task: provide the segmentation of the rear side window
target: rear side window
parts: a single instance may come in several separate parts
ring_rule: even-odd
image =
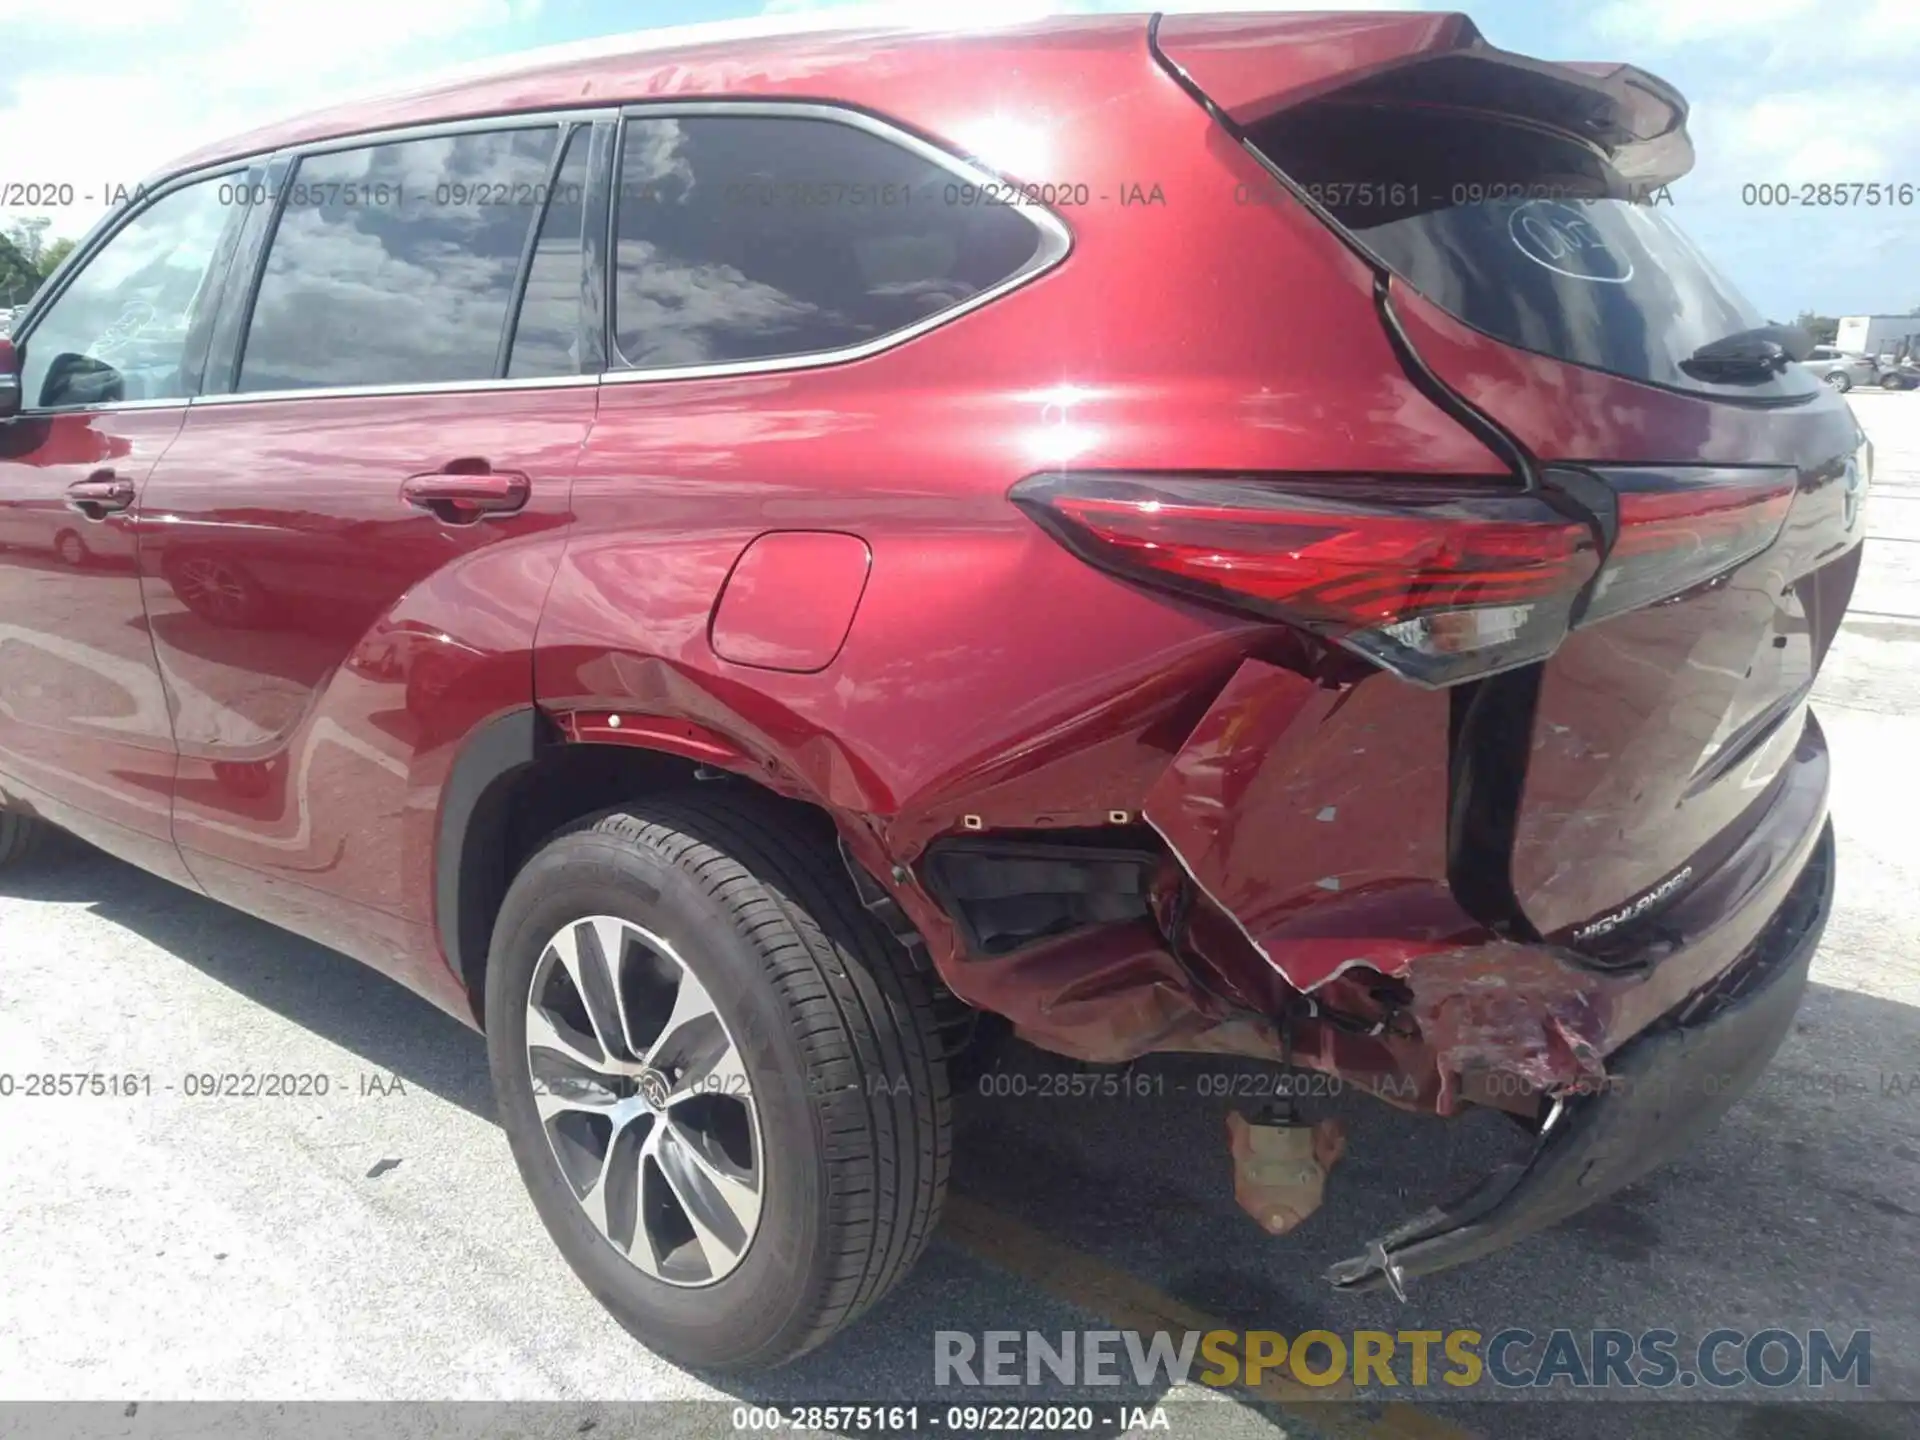
[[[1598,153],[1560,136],[1481,115],[1335,100],[1298,107],[1254,127],[1250,141],[1411,287],[1471,326],[1518,347],[1638,380],[1700,392],[1779,398],[1819,392],[1818,382],[1794,366],[1761,383],[1719,384],[1694,377],[1680,367],[1701,346],[1768,323],[1672,223],[1660,190],[1632,191]]]
[[[503,337],[524,251],[547,189],[558,131],[550,127],[466,133],[336,151],[302,158],[289,177],[243,349],[237,390],[247,392],[323,387],[417,384],[493,378],[499,374]]]
[[[736,364],[810,355],[861,346],[928,321],[1051,259],[1053,235],[1015,207],[983,204],[960,174],[881,134],[833,119],[713,114],[628,120],[621,144],[613,299],[614,369]]]

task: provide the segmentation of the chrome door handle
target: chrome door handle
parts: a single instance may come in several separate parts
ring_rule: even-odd
[[[131,480],[120,478],[109,468],[93,472],[88,478],[69,484],[66,493],[68,506],[93,520],[103,519],[106,514],[127,510],[134,501],[135,487]]]
[[[402,484],[402,498],[409,504],[431,511],[447,523],[468,523],[488,515],[510,514],[524,507],[530,496],[530,480],[523,472],[494,470],[483,460],[456,460],[440,470],[413,475]]]

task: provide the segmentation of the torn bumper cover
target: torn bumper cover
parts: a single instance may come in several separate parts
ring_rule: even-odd
[[[1668,1160],[1713,1124],[1758,1080],[1791,1026],[1834,895],[1834,844],[1829,824],[1781,906],[1741,959],[1710,988],[1612,1054],[1605,1079],[1588,1092],[1562,1096],[1525,1159],[1496,1170],[1462,1198],[1416,1217],[1375,1240],[1365,1253],[1335,1264],[1326,1276],[1339,1289],[1369,1289],[1385,1285],[1402,1294],[1404,1280],[1470,1262],[1588,1207]]]

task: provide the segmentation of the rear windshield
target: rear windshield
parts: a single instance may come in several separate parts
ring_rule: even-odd
[[[1331,102],[1295,108],[1255,128],[1251,141],[1410,286],[1469,325],[1515,346],[1641,381],[1698,392],[1776,400],[1818,391],[1818,381],[1796,366],[1757,383],[1714,383],[1689,375],[1680,365],[1703,345],[1768,323],[1716,270],[1673,223],[1666,191],[1625,181],[1595,152],[1556,135],[1455,111]]]

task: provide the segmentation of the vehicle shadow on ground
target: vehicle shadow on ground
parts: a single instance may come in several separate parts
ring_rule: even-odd
[[[1904,1278],[1920,1272],[1920,1130],[1920,1010],[1816,983],[1768,1076],[1695,1150],[1556,1229],[1469,1268],[1416,1281],[1404,1305],[1385,1294],[1336,1295],[1318,1277],[1404,1217],[1449,1196],[1526,1137],[1501,1115],[1479,1111],[1442,1125],[1352,1094],[1313,1103],[1348,1124],[1349,1155],[1333,1173],[1326,1206],[1294,1237],[1268,1239],[1233,1203],[1221,1079],[1260,1068],[1210,1057],[1154,1057],[1134,1067],[1130,1098],[1089,1097],[1043,1079],[1086,1069],[1013,1043],[959,1099],[953,1177],[956,1191],[1236,1329],[1529,1330],[1672,1327],[1693,1340],[1717,1326],[1871,1328],[1877,1396],[1920,1396],[1920,1299]],[[0,879],[0,895],[87,906],[223,985],[452,1105],[492,1118],[484,1044],[473,1031],[357,962],[78,846]],[[1112,1324],[1098,1283],[1071,1294],[1033,1274],[981,1284],[980,1261],[950,1238],[934,1246],[913,1276],[848,1336],[861,1358],[852,1372],[842,1347],[829,1347],[766,1378],[701,1377],[740,1400],[848,1401],[850,1372],[862,1401],[927,1399],[936,1330],[1074,1330]],[[1662,1417],[1660,1432],[1757,1440],[1898,1435],[1873,1409],[1773,1419],[1738,1405],[1690,1406]],[[1470,1427],[1492,1437],[1620,1434],[1621,1405],[1474,1405]],[[1089,1391],[1026,1385],[941,1395],[970,1403],[1087,1398]],[[1161,1390],[1125,1385],[1098,1394],[1102,1403],[1150,1403]],[[1430,1395],[1382,1394],[1379,1399],[1461,1399],[1436,1384]]]
[[[48,852],[20,871],[0,874],[0,895],[59,904],[80,904],[135,933],[238,994],[355,1053],[370,1064],[482,1118],[494,1118],[484,1041],[476,1032],[415,994],[349,957],[129,866],[71,837],[59,835]]]

